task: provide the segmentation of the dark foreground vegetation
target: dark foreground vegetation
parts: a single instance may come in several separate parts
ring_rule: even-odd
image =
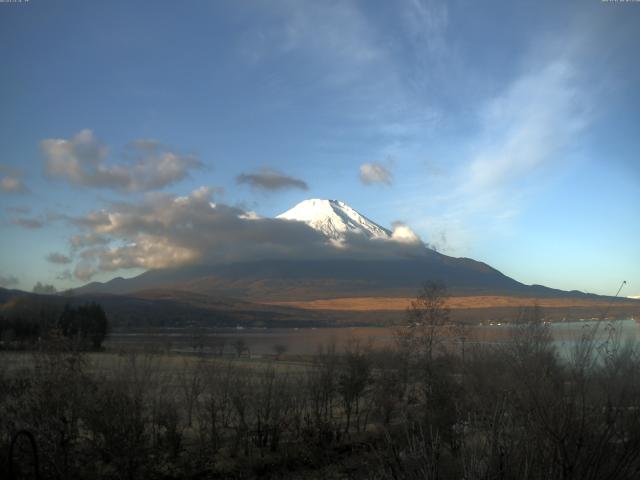
[[[94,302],[81,305],[73,306],[66,304],[60,313],[48,310],[33,311],[20,315],[20,313],[5,317],[0,315],[0,349],[8,349],[19,350],[30,349],[42,343],[46,344],[56,337],[61,337],[67,340],[77,349],[88,349],[99,350],[108,333],[109,323],[106,314],[101,306]]]
[[[466,346],[464,328],[447,326],[447,314],[439,289],[427,287],[410,310],[412,326],[399,329],[395,349],[375,350],[355,341],[339,352],[329,346],[304,363],[288,362],[282,351],[271,359],[220,358],[155,354],[89,354],[73,348],[74,343],[62,338],[45,343],[20,366],[5,361],[10,352],[0,364],[0,470],[7,478],[12,468],[14,478],[35,478],[36,454],[40,478],[53,479],[289,478],[462,479],[637,479],[640,472],[640,358],[634,345],[621,343],[612,324],[599,325],[609,332],[607,341],[596,343],[595,328],[587,329],[569,359],[561,359],[551,344],[549,333],[535,308],[523,312],[513,327],[509,345]],[[444,329],[456,329],[457,347],[444,349],[441,341]]]

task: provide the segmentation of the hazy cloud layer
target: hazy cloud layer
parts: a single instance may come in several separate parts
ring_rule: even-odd
[[[376,9],[366,8],[356,2],[322,2],[302,0],[286,0],[281,2],[266,2],[261,9],[268,19],[262,27],[247,33],[242,40],[240,53],[250,65],[277,70],[283,62],[294,65],[294,81],[282,80],[277,77],[267,79],[270,97],[280,105],[306,105],[311,94],[314,99],[314,122],[324,117],[318,112],[330,112],[332,120],[355,122],[364,129],[360,131],[349,130],[349,138],[373,135],[376,139],[391,138],[405,138],[420,131],[426,124],[432,124],[435,116],[433,105],[415,101],[416,85],[433,86],[431,80],[434,64],[425,56],[426,46],[439,48],[445,42],[439,38],[442,26],[432,21],[431,7],[420,2],[396,2],[392,10],[399,15],[391,15],[403,34],[399,35],[383,31],[370,13]],[[409,29],[419,32],[428,32],[428,39],[418,41],[418,33],[408,42],[402,41]],[[427,25],[416,19],[418,10],[428,21]],[[409,57],[408,68],[404,68],[400,59]],[[426,68],[414,68],[425,63]],[[334,142],[335,137],[325,139]]]
[[[43,222],[37,219],[22,217],[18,217],[11,220],[13,224],[19,226],[23,228],[32,229],[38,229],[44,226]]]
[[[48,254],[46,258],[48,262],[56,264],[67,264],[71,263],[72,259],[69,257],[63,254],[55,252],[51,252],[53,253]]]
[[[378,184],[391,185],[393,180],[392,175],[389,169],[380,163],[372,162],[374,163],[367,163],[360,165],[359,172],[361,182],[366,185]]]
[[[73,273],[68,268],[60,273],[56,276],[56,280],[66,281],[74,279],[73,278]]]
[[[202,163],[193,156],[178,154],[170,151],[154,140],[140,140],[132,142],[128,147],[128,158],[125,163],[115,164],[107,164],[109,148],[98,140],[90,129],[84,129],[70,139],[46,139],[41,142],[41,149],[44,157],[46,174],[54,178],[58,178],[80,186],[110,189],[123,192],[134,192],[156,190],[184,179],[191,169],[202,167]]]
[[[551,59],[545,64],[523,74],[505,91],[487,104],[481,115],[484,129],[482,143],[468,166],[469,176],[464,187],[472,191],[484,193],[510,186],[546,166],[561,154],[563,150],[589,122],[589,97],[580,82],[580,73],[569,58],[560,57]]]
[[[98,272],[97,268],[91,263],[86,261],[81,261],[83,262],[78,263],[75,268],[73,274],[77,279],[84,281],[89,281],[92,277],[94,275]]]
[[[21,179],[14,177],[4,176],[0,178],[0,191],[7,193],[19,193],[27,191],[26,187]]]
[[[515,219],[530,207],[532,200],[576,158],[571,156],[579,149],[581,136],[590,126],[602,101],[598,94],[597,84],[603,81],[601,75],[586,75],[587,67],[584,62],[583,51],[594,46],[588,44],[582,45],[580,32],[568,28],[561,37],[549,36],[523,55],[518,70],[507,82],[476,106],[474,120],[477,124],[474,136],[468,139],[460,161],[451,170],[451,175],[431,183],[426,199],[424,182],[416,182],[416,186],[407,195],[418,200],[412,207],[417,213],[431,209],[435,214],[421,221],[410,216],[413,225],[418,225],[434,239],[446,235],[447,239],[445,250],[452,255],[468,255],[471,247],[478,238],[503,237],[511,231]]]
[[[6,207],[5,210],[6,211],[10,213],[27,214],[31,212],[31,208],[26,206],[18,206],[16,207]]]
[[[6,288],[11,287],[16,285],[20,282],[19,281],[17,277],[13,275],[4,275],[0,274],[0,287]]]
[[[80,251],[81,262],[74,269],[75,277],[85,281],[98,272],[132,268],[154,269],[179,266],[196,262],[210,264],[233,261],[247,261],[263,259],[312,259],[345,256],[349,258],[373,258],[424,253],[424,247],[416,236],[398,231],[393,240],[370,240],[358,234],[350,235],[338,248],[320,233],[303,223],[249,215],[244,210],[219,203],[212,203],[212,189],[201,187],[185,197],[158,193],[148,194],[142,203],[118,203],[105,210],[94,212],[74,221],[86,230],[79,238],[94,235],[111,240],[109,244],[89,246]]]
[[[291,55],[301,52],[307,57],[317,62],[323,67],[320,71],[321,81],[334,85],[341,85],[351,82],[363,75],[363,70],[376,63],[385,53],[376,43],[374,30],[357,6],[349,2],[340,2],[331,4],[309,1],[282,1],[267,3],[266,13],[272,18],[267,27],[247,35],[241,53],[253,64],[269,61],[276,56]]]
[[[236,180],[238,184],[246,184],[256,189],[271,191],[290,189],[295,189],[308,190],[308,185],[305,181],[271,170],[263,170],[256,173],[243,173],[237,176]]]

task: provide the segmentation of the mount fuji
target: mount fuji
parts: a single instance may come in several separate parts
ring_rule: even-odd
[[[389,302],[414,297],[419,287],[427,280],[444,281],[452,297],[483,298],[495,308],[502,308],[505,298],[528,300],[546,298],[591,301],[595,296],[573,291],[568,292],[537,285],[524,285],[486,264],[472,259],[447,256],[429,248],[407,227],[396,227],[392,231],[374,222],[345,203],[337,200],[309,199],[298,204],[268,222],[301,222],[323,237],[331,256],[289,256],[214,263],[191,264],[173,268],[150,270],[130,279],[116,278],[104,283],[93,282],[75,290],[78,295],[114,294],[147,299],[149,292],[168,291],[175,295],[198,295],[211,301],[218,299],[233,299],[254,305],[290,305],[295,307],[330,301],[359,301],[365,305],[382,305],[383,311]],[[253,214],[242,221],[251,222],[261,218]],[[478,307],[470,310],[476,316]]]
[[[304,222],[312,228],[324,234],[327,238],[336,242],[343,242],[348,234],[358,234],[370,239],[382,239],[387,240],[392,238],[392,232],[367,218],[345,203],[337,200],[315,199],[309,199],[303,201],[276,217],[284,220]]]

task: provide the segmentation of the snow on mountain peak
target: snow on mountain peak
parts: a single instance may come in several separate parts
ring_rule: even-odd
[[[338,242],[343,241],[348,233],[360,234],[370,239],[391,239],[392,233],[359,213],[351,207],[343,202],[337,200],[317,199],[308,199],[299,203],[289,210],[277,216],[277,218],[289,220],[302,221],[323,234],[333,241]]]

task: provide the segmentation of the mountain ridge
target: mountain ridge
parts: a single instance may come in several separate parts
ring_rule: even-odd
[[[319,259],[267,259],[193,265],[148,271],[128,279],[117,277],[107,282],[93,282],[74,290],[79,294],[102,293],[125,295],[149,289],[169,289],[193,292],[201,295],[228,296],[253,302],[273,302],[326,300],[334,298],[369,297],[413,297],[423,282],[431,280],[443,282],[453,296],[493,295],[535,297],[568,297],[597,298],[598,296],[575,291],[570,292],[539,285],[525,285],[483,262],[464,257],[451,257],[428,248],[418,240],[403,250],[405,243],[394,241],[394,233],[376,223],[341,201],[314,198],[302,201],[275,218],[281,221],[293,221],[302,222],[325,236],[339,256]],[[373,258],[349,257],[349,249],[354,238],[356,246],[375,244],[380,256]],[[386,250],[393,250],[393,254],[385,255]]]

